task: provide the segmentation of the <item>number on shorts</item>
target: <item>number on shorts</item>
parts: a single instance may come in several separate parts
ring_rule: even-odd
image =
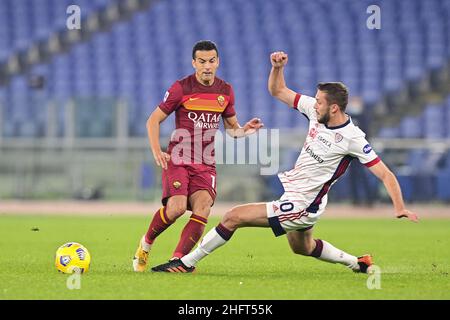
[[[212,181],[212,188],[215,188],[215,176],[211,175]]]
[[[280,210],[283,212],[288,212],[293,210],[294,208],[294,204],[291,202],[285,202],[280,205]]]

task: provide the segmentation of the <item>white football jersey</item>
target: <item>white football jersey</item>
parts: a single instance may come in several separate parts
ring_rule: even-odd
[[[357,159],[367,167],[377,164],[380,160],[365,138],[365,133],[352,123],[350,116],[345,124],[335,127],[329,127],[317,121],[317,114],[314,108],[316,101],[313,97],[297,94],[294,103],[294,107],[305,115],[309,120],[309,131],[300,154],[293,169],[278,174],[279,178],[283,185],[285,192],[282,198],[290,201],[304,203],[307,212],[316,213],[323,210],[327,202],[327,194],[330,188],[345,172],[352,160]]]

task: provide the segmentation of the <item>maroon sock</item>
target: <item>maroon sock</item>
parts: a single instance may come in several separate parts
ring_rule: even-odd
[[[166,214],[166,207],[162,207],[155,213],[152,220],[148,230],[145,236],[145,241],[150,244],[152,244],[158,235],[160,234],[166,229],[174,222],[170,220],[169,220]]]
[[[316,246],[315,248],[310,255],[310,256],[318,258],[321,256],[323,248],[323,244],[322,240],[318,239],[314,239],[315,243],[316,241]]]
[[[216,227],[216,231],[224,240],[229,241],[233,235],[234,233],[234,231],[231,231],[225,227],[222,223],[218,223],[220,224]]]
[[[189,221],[186,225],[183,230],[178,244],[173,254],[173,257],[181,258],[182,257],[190,252],[200,239],[204,231],[205,227],[207,223],[207,219],[198,215],[192,214]]]

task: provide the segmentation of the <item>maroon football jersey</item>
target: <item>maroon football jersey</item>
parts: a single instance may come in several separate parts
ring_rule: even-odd
[[[234,102],[234,95],[232,86],[221,79],[216,77],[212,86],[207,86],[203,85],[196,79],[195,74],[193,74],[175,82],[166,93],[163,101],[159,104],[159,108],[168,115],[175,111],[176,129],[171,138],[167,153],[171,154],[171,157],[175,164],[203,164],[215,166],[214,151],[214,136],[220,124],[222,117],[228,118],[235,115]]]

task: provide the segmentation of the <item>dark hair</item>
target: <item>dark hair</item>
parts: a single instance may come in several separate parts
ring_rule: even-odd
[[[192,58],[195,59],[195,55],[196,51],[206,51],[215,50],[217,54],[217,56],[219,55],[217,47],[215,43],[209,40],[202,40],[195,43],[195,44],[192,51]]]
[[[340,107],[341,111],[345,111],[346,107],[348,103],[348,89],[343,83],[339,82],[322,82],[317,85],[317,89],[321,91],[326,92],[326,99],[329,105],[336,104]]]

